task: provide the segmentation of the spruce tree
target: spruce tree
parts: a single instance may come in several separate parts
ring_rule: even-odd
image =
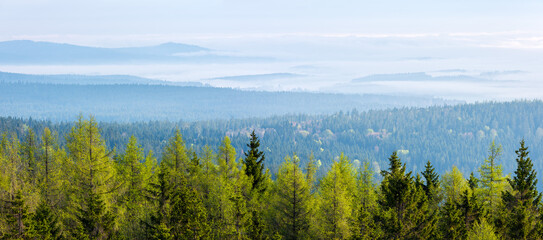
[[[31,217],[30,222],[30,232],[28,236],[33,239],[42,239],[47,240],[60,239],[62,235],[61,229],[60,222],[57,215],[53,212],[46,201],[41,201],[34,213]]]
[[[265,156],[263,152],[258,149],[260,146],[260,141],[256,135],[254,129],[251,134],[250,143],[246,145],[249,149],[245,154],[245,158],[243,159],[243,163],[245,166],[245,171],[247,175],[252,178],[252,189],[261,192],[265,191],[265,186],[262,184],[265,178],[264,173],[264,164]]]
[[[513,179],[508,179],[508,182],[511,187],[512,191],[505,191],[502,195],[502,200],[506,209],[506,221],[497,225],[505,226],[505,237],[509,239],[528,239],[542,237],[538,231],[538,225],[542,195],[537,190],[537,184],[536,173],[533,167],[533,163],[528,155],[529,153],[524,141],[525,140],[521,140],[519,149],[515,151],[517,158],[516,157],[517,167]]]
[[[390,239],[429,238],[432,234],[432,226],[435,222],[435,218],[430,213],[426,196],[422,186],[417,185],[410,172],[406,173],[405,164],[401,165],[401,161],[396,152],[394,152],[389,159],[389,171],[381,171],[384,178],[381,184],[381,193],[378,200],[379,207],[381,212],[375,216],[376,220],[380,226],[386,239]],[[419,176],[417,181],[420,182]]]

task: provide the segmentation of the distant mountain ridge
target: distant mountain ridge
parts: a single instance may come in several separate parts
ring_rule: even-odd
[[[16,40],[10,41],[0,42],[0,63],[5,64],[101,64],[124,63],[177,62],[212,62],[253,61],[262,60],[266,58],[218,55],[210,49],[194,45],[175,43],[171,42],[153,46],[116,48],[107,48],[83,46],[63,43],[43,42],[39,42],[27,40]],[[181,55],[189,53],[203,53],[198,55],[188,56]]]
[[[29,83],[52,84],[63,84],[86,85],[99,85],[122,84],[156,85],[192,86],[203,86],[203,84],[198,82],[174,82],[152,79],[129,75],[85,75],[65,74],[47,75],[27,74],[4,72],[0,72],[0,83]]]

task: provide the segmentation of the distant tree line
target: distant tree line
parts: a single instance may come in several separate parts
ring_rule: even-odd
[[[241,156],[233,146],[228,136],[223,136],[216,152],[209,147],[198,149],[187,146],[180,131],[176,130],[164,146],[159,162],[151,150],[145,153],[137,138],[131,135],[123,151],[118,152],[108,147],[96,120],[80,117],[65,136],[63,146],[59,144],[58,134],[45,127],[38,136],[31,127],[20,140],[14,132],[5,132],[0,139],[0,238],[5,239],[539,239],[543,238],[543,219],[541,195],[536,187],[538,178],[525,141],[521,141],[515,153],[516,171],[505,176],[498,161],[502,156],[502,147],[493,141],[489,146],[483,163],[466,176],[454,166],[440,177],[429,160],[421,172],[409,171],[397,151],[388,156],[387,167],[378,174],[367,161],[356,167],[347,155],[339,154],[320,178],[316,174],[320,166],[314,157],[309,157],[304,164],[296,154],[286,155],[273,176],[267,167],[266,147],[253,130],[247,138]]]
[[[543,169],[543,140],[543,101],[518,101],[501,103],[484,103],[422,108],[407,108],[383,110],[338,112],[330,115],[286,115],[264,118],[257,118],[190,122],[182,121],[114,122],[99,122],[98,126],[103,130],[102,135],[108,148],[123,152],[131,135],[135,136],[146,154],[151,150],[159,160],[170,138],[178,128],[189,146],[199,153],[204,146],[209,146],[213,151],[217,151],[223,137],[229,136],[232,146],[238,149],[237,157],[242,157],[246,150],[244,145],[253,129],[264,146],[261,150],[266,153],[266,164],[273,176],[278,170],[286,153],[296,153],[300,158],[301,164],[305,165],[311,155],[322,164],[316,174],[320,177],[331,168],[334,159],[343,153],[352,159],[354,166],[358,167],[364,162],[369,162],[376,171],[387,168],[387,159],[392,151],[397,151],[399,156],[406,162],[408,171],[419,172],[423,170],[426,162],[430,160],[438,173],[442,174],[455,164],[465,176],[482,164],[486,156],[486,149],[492,141],[499,142],[504,149],[502,163],[504,172],[513,172],[516,167],[514,151],[517,147],[519,139],[524,139],[531,144],[534,157],[534,169],[540,173]],[[16,133],[20,139],[24,138],[30,127],[40,136],[45,127],[57,132],[60,146],[66,146],[65,138],[75,123],[4,117],[0,117],[0,132]]]

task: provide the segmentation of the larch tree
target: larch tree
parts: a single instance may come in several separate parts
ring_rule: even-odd
[[[352,219],[352,215],[354,211],[354,207],[356,191],[356,185],[355,170],[347,157],[341,154],[338,160],[333,162],[332,167],[320,182],[320,195],[321,199],[320,204],[320,219],[322,236],[329,239],[348,238],[352,235],[350,225]]]
[[[295,154],[293,158],[287,157],[280,167],[277,176],[276,184],[273,192],[275,196],[272,203],[273,207],[271,208],[274,212],[272,225],[275,226],[275,231],[280,233],[286,239],[301,239],[308,238],[309,234],[311,203],[311,197],[308,184],[300,167],[298,158]]]
[[[488,214],[489,219],[493,220],[496,215],[496,211],[498,210],[501,203],[501,195],[503,191],[505,191],[508,183],[502,173],[502,166],[496,162],[498,162],[502,153],[502,149],[501,145],[496,145],[493,140],[488,151],[489,151],[489,155],[479,169],[480,176],[479,189],[477,192]]]
[[[67,138],[67,145],[75,176],[73,176],[73,207],[76,209],[75,218],[80,225],[72,226],[72,231],[77,238],[85,238],[104,239],[112,236],[115,224],[115,218],[112,212],[113,208],[113,193],[119,186],[116,174],[116,170],[112,157],[113,151],[108,151],[104,141],[101,137],[97,123],[91,115],[90,120],[85,120],[80,116]]]
[[[374,218],[374,214],[376,214],[377,208],[377,195],[376,188],[377,186],[375,182],[373,169],[371,167],[369,162],[365,162],[358,170],[357,179],[357,188],[355,201],[355,212],[353,217],[352,230],[354,239],[375,239],[379,237],[379,233]]]

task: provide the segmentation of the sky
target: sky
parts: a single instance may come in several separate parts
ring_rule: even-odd
[[[462,33],[476,34],[514,32],[537,34],[543,33],[543,14],[543,1],[465,0],[415,0],[411,1],[397,0],[365,1],[293,0],[164,0],[142,1],[103,0],[87,1],[58,0],[0,0],[0,40],[22,39],[45,39],[53,41],[71,40],[84,42],[94,45],[115,44],[134,44],[171,39],[185,38],[192,41],[209,38],[271,38],[284,35],[307,36],[389,35],[410,36],[425,34],[441,34]]]
[[[24,39],[104,47],[129,47],[174,42],[193,44],[212,49],[221,54],[264,57],[269,57],[279,60],[272,63],[221,64],[201,65],[197,64],[138,66],[0,66],[0,71],[43,74],[56,73],[97,74],[127,74],[173,81],[199,81],[213,86],[265,90],[296,90],[353,93],[417,94],[475,101],[512,99],[543,98],[543,70],[540,66],[543,56],[543,0],[508,1],[502,0],[382,0],[378,1],[346,0],[168,0],[138,1],[104,0],[84,1],[62,0],[0,0],[0,41]],[[418,73],[419,71],[430,75],[457,74],[484,79],[480,82],[384,82],[360,83],[352,80],[374,74]],[[286,72],[305,76],[294,79],[279,79],[267,82],[212,81],[208,79],[230,76],[278,73]]]

